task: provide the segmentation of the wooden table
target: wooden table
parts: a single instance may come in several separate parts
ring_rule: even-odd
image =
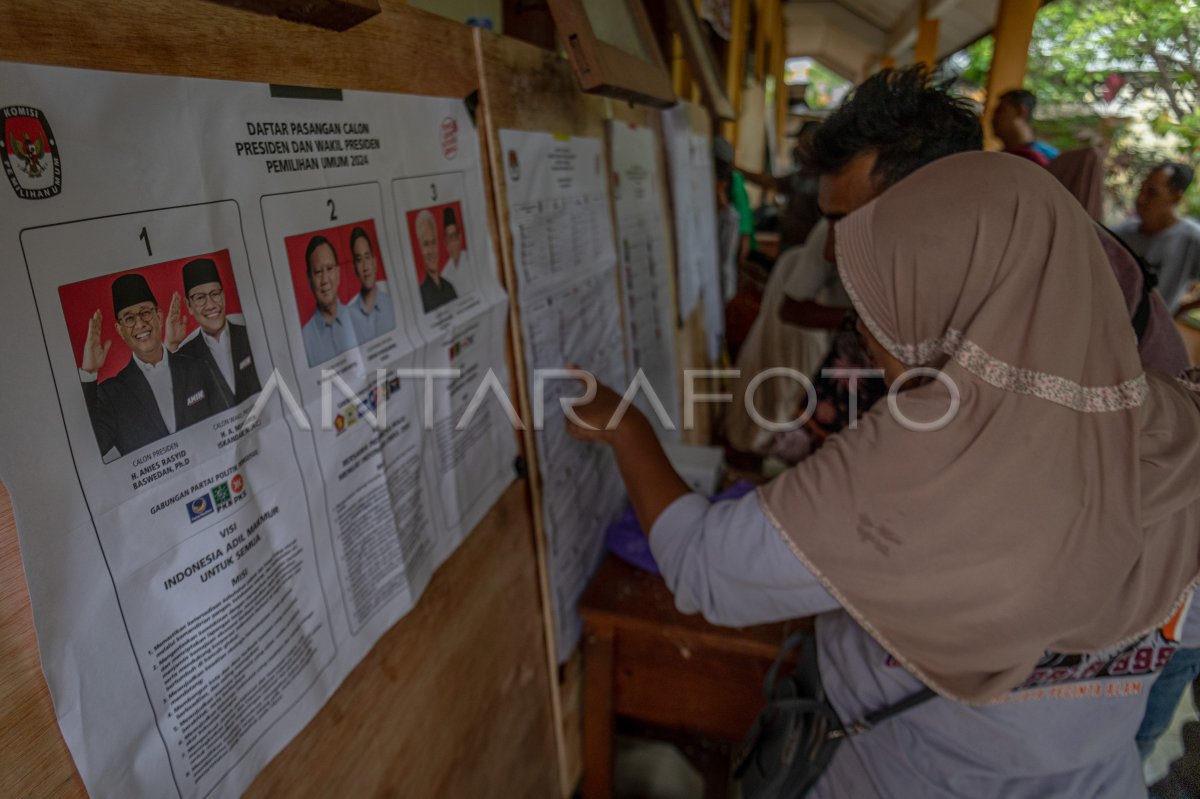
[[[613,739],[617,716],[730,744],[739,743],[762,705],[762,683],[786,635],[811,623],[810,619],[738,629],[713,626],[697,615],[683,615],[675,609],[674,601],[662,579],[608,556],[582,598],[579,606],[584,622],[584,759],[583,792],[585,799],[608,799],[612,793]]]

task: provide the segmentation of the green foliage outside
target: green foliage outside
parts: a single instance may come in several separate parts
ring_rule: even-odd
[[[1109,192],[1117,207],[1130,208],[1142,176],[1152,163],[1168,158],[1196,165],[1200,160],[1200,0],[1053,0],[1039,11],[1030,48],[1026,87],[1037,95],[1039,103],[1036,126],[1039,137],[1064,150],[1080,146],[1090,137],[1112,141]],[[992,37],[986,37],[966,49],[962,80],[977,87],[985,86],[993,48]],[[1190,215],[1200,215],[1200,187],[1193,184],[1185,200]]]

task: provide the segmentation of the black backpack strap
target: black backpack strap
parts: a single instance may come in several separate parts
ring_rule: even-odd
[[[1136,262],[1142,274],[1143,280],[1140,300],[1131,319],[1131,324],[1140,343],[1149,324],[1151,308],[1151,294],[1157,285],[1157,275],[1145,260],[1140,256],[1117,234],[1105,225],[1095,223],[1112,237]]]
[[[826,736],[832,739],[853,736],[867,731],[883,721],[900,714],[933,698],[938,695],[931,689],[926,687],[893,704],[866,715],[863,720],[846,725],[841,729],[830,731]]]

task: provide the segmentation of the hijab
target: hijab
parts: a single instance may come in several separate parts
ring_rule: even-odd
[[[908,367],[930,367],[938,378],[891,396],[809,458],[760,489],[766,513],[795,553],[851,615],[912,673],[943,696],[981,704],[1019,685],[1046,652],[1095,653],[1140,637],[1169,619],[1200,575],[1200,395],[1166,375],[1143,372],[1122,295],[1087,214],[1062,185],[1042,167],[1000,154],[965,153],[938,160],[916,172],[837,224],[838,266],[844,285],[865,326],[888,352]],[[953,399],[958,412],[943,419]]]

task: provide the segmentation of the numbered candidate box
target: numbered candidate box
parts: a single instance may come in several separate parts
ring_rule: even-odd
[[[250,273],[237,203],[223,201],[62,223],[22,230],[21,239],[71,446],[95,511],[171,473],[216,454],[232,418],[248,410],[272,368]]]
[[[288,329],[288,340],[298,373],[314,375],[323,367],[351,375],[369,368],[384,367],[397,356],[397,343],[404,352],[412,349],[396,295],[392,259],[385,232],[380,187],[375,183],[359,184],[264,196],[261,200],[264,224],[274,273]],[[313,380],[305,380],[306,402],[311,400]]]
[[[488,263],[484,252],[488,242],[475,228],[473,219],[468,219],[464,176],[460,171],[393,181],[393,188],[406,256],[411,258],[412,270],[409,277],[417,289],[420,314],[445,316],[475,305],[458,301],[474,297],[479,287],[478,263]]]

